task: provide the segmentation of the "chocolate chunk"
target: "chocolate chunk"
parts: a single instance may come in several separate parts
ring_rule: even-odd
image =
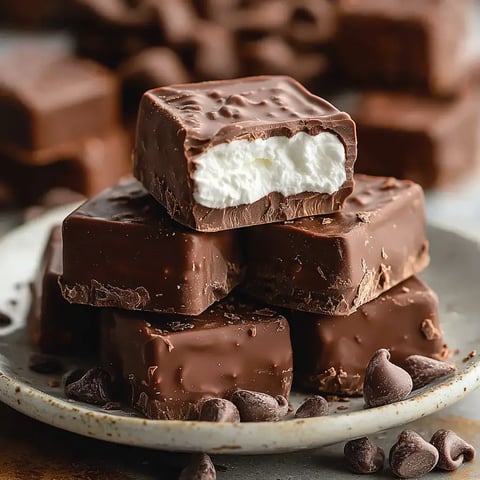
[[[65,393],[68,398],[96,405],[103,405],[112,401],[112,397],[113,389],[112,380],[108,372],[101,368],[97,367],[89,370],[79,379],[65,385]]]
[[[46,374],[54,374],[63,373],[64,369],[62,362],[58,358],[43,354],[34,353],[30,356],[29,361],[29,369],[37,373]]]
[[[210,398],[228,398],[232,392],[238,389],[257,389],[274,396],[279,395],[288,396],[292,380],[292,355],[288,323],[285,318],[277,314],[269,316],[255,314],[258,305],[249,305],[241,299],[229,297],[196,317],[115,310],[104,310],[102,320],[102,352],[104,365],[122,385],[125,396],[124,400],[147,417],[157,419],[175,419],[198,418],[202,403]],[[188,328],[180,328],[180,324],[186,324]],[[257,334],[250,335],[253,328]]]
[[[202,402],[200,407],[199,418],[200,421],[223,422],[231,422],[235,423],[240,421],[240,415],[238,409],[233,403],[226,399],[220,398],[215,398],[213,399],[208,399]]]
[[[0,312],[0,328],[3,328],[7,327],[12,324],[12,320],[9,315],[5,314],[7,313]]]
[[[439,453],[436,448],[425,440],[416,432],[409,430],[405,430],[400,435],[397,441],[390,450],[389,461],[391,470],[397,477],[406,479],[419,477],[428,473],[436,466],[439,459]]]
[[[363,437],[358,439],[347,442],[344,447],[344,455],[348,467],[353,473],[362,474],[374,473],[383,469],[385,458],[385,454],[382,448],[378,447],[367,437]]]
[[[343,211],[329,217],[332,221],[324,224],[322,216],[299,219],[291,222],[259,226],[246,230],[248,267],[245,287],[249,294],[273,305],[328,315],[349,315],[365,304],[426,267],[429,261],[425,224],[424,199],[421,187],[411,182],[385,178],[355,175],[355,191],[346,203]],[[390,185],[388,189],[383,188],[388,181]],[[359,221],[359,213],[365,221]]]
[[[409,373],[413,381],[413,389],[419,389],[440,378],[450,375],[455,374],[458,370],[454,364],[419,355],[410,355],[402,364],[403,368]]]
[[[473,460],[475,456],[475,448],[466,442],[455,433],[452,430],[440,429],[431,438],[430,443],[439,451],[439,459],[437,464],[437,468],[447,471],[452,471],[456,470],[465,462],[469,462]]]
[[[419,354],[430,356],[441,355],[444,343],[444,338],[427,340],[421,332],[420,326],[426,316],[431,318],[435,325],[440,329],[437,297],[431,289],[416,277],[412,277],[357,309],[356,313],[343,317],[290,311],[287,315],[290,323],[294,356],[295,380],[297,384],[307,391],[356,395],[362,394],[365,373],[369,360],[378,349],[386,347],[390,350],[393,362],[402,366],[406,358],[412,355]]]
[[[295,413],[295,418],[309,418],[314,417],[325,416],[329,414],[329,405],[327,401],[324,397],[320,396],[313,396],[306,399],[297,409]]]
[[[288,412],[288,402],[285,397],[278,395],[274,397],[265,393],[245,390],[238,390],[231,395],[231,400],[238,408],[242,422],[254,422],[277,421],[284,417]]]
[[[104,307],[197,315],[228,294],[240,281],[243,276],[243,256],[238,232],[230,231],[207,234],[201,234],[185,228],[173,221],[166,212],[145,190],[137,180],[130,179],[122,182],[87,202],[67,217],[63,223],[64,249],[64,272],[61,280],[63,295],[69,302]]]
[[[94,354],[97,349],[99,336],[98,311],[90,307],[70,304],[63,297],[57,280],[63,271],[62,252],[62,241],[61,228],[58,226],[53,228],[44,251],[40,264],[32,285],[32,301],[27,320],[27,326],[31,342],[43,352],[58,354],[76,354],[87,353]]]
[[[353,187],[353,165],[356,155],[355,127],[349,115],[341,112],[324,100],[311,94],[295,81],[287,77],[253,77],[233,80],[171,86],[147,92],[141,102],[134,160],[134,174],[176,221],[200,231],[217,231],[339,211]],[[327,143],[329,153],[319,154],[307,175],[303,171],[292,169],[294,164],[307,164],[312,158],[305,153],[307,144],[322,151]],[[275,159],[269,157],[266,146],[274,143],[279,153]],[[300,158],[286,164],[281,158],[291,158],[293,145]],[[329,176],[316,170],[319,165],[328,165]],[[241,158],[231,153],[242,148]],[[283,172],[281,177],[274,176],[272,172]]]
[[[365,372],[364,389],[364,399],[367,407],[376,407],[400,401],[406,398],[412,390],[413,385],[411,377],[406,371],[390,362],[390,354],[388,350],[384,349],[380,349],[374,355],[370,361]]]
[[[210,458],[207,454],[197,454],[191,459],[190,464],[185,467],[182,471],[180,475],[179,480],[216,480],[216,471],[214,466]]]

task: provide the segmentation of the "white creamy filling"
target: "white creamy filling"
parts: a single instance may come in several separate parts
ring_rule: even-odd
[[[196,167],[193,177],[195,186],[194,197],[197,203],[210,208],[227,208],[252,203],[273,192],[277,192],[287,196],[308,192],[334,194],[346,180],[345,164],[346,154],[344,146],[340,139],[334,134],[326,132],[313,136],[301,132],[291,137],[277,136],[252,141],[240,140],[220,144],[213,147],[195,159]]]

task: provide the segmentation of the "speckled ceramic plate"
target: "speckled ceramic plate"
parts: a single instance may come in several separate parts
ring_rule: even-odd
[[[275,423],[218,424],[206,422],[145,420],[128,411],[109,412],[83,404],[67,401],[60,388],[50,386],[55,377],[37,374],[28,369],[28,361],[31,351],[25,335],[24,324],[30,299],[27,285],[35,270],[51,226],[59,222],[72,209],[62,208],[19,228],[0,241],[0,310],[10,314],[13,324],[0,330],[0,400],[23,413],[54,426],[80,434],[108,441],[156,449],[182,451],[204,451],[214,453],[258,454],[297,450],[331,444],[354,437],[372,433],[409,422],[444,408],[459,400],[477,387],[480,382],[480,362],[476,356],[464,363],[461,359],[480,346],[480,326],[478,307],[480,260],[480,244],[434,226],[429,228],[432,262],[424,277],[440,296],[443,327],[451,349],[458,349],[460,353],[454,357],[460,369],[459,374],[420,391],[403,402],[364,411],[361,399],[331,405],[333,412],[330,416],[303,420],[286,420]],[[80,366],[73,358],[65,361],[67,367]],[[300,401],[304,396],[294,392],[293,403]]]

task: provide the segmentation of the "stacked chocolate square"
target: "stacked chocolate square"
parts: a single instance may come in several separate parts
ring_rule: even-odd
[[[43,302],[40,314],[32,310],[31,330],[41,347],[52,350],[48,328],[58,311],[64,317],[55,323],[58,351],[91,344],[95,329],[79,327],[84,318],[101,316],[100,350],[105,366],[122,386],[123,400],[151,419],[196,418],[199,403],[208,397],[228,398],[240,388],[288,398],[293,376],[300,387],[313,392],[361,394],[366,365],[377,348],[390,348],[394,360],[400,362],[413,353],[441,358],[444,350],[435,294],[415,276],[429,264],[422,188],[407,180],[352,175],[356,154],[356,128],[351,118],[288,77],[254,77],[235,80],[176,85],[146,92],[139,111],[134,167],[136,179],[127,180],[88,201],[67,217],[63,224],[63,268],[58,231],[53,237],[38,282],[36,303]],[[41,279],[59,278],[59,283],[44,280],[42,293]]]

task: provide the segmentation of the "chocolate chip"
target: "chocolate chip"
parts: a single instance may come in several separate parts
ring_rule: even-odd
[[[232,422],[236,423],[240,421],[240,415],[236,406],[230,400],[219,398],[214,398],[203,401],[200,407],[199,419],[200,421],[223,422]]]
[[[325,416],[329,414],[329,406],[327,400],[321,396],[317,395],[306,399],[298,408],[295,413],[295,418],[307,418]]]
[[[374,355],[367,366],[364,383],[364,399],[367,407],[375,407],[393,403],[405,399],[410,393],[413,387],[413,383],[411,377],[406,371],[390,362],[390,353],[385,349],[380,349]]]
[[[65,393],[68,398],[96,405],[104,405],[112,400],[112,381],[108,372],[101,368],[94,368],[89,370],[79,379],[65,385]]]
[[[193,456],[189,465],[186,466],[182,471],[179,477],[179,480],[216,480],[216,473],[215,468],[210,458],[207,454],[199,454]]]
[[[405,369],[410,375],[412,378],[414,390],[421,388],[437,379],[456,373],[458,369],[454,364],[434,359],[420,355],[412,355],[407,357],[403,365]]]
[[[363,474],[374,473],[383,469],[385,459],[385,455],[383,449],[377,446],[366,437],[364,437],[347,442],[344,447],[344,455],[349,469],[354,473]]]
[[[64,371],[63,365],[61,361],[55,357],[50,356],[42,354],[35,353],[30,356],[29,361],[29,369],[37,373],[46,374],[56,374],[60,373]]]
[[[409,430],[405,430],[400,435],[396,444],[391,448],[389,458],[390,467],[394,475],[398,477],[407,479],[420,477],[428,473],[436,466],[439,459],[439,453],[436,448],[425,440],[416,432]]]
[[[473,460],[475,456],[475,451],[474,447],[466,442],[455,433],[452,430],[440,429],[432,436],[430,443],[439,451],[439,460],[437,464],[437,468],[447,471],[453,471],[459,468],[463,462],[469,462]]]
[[[0,312],[0,328],[3,328],[8,326],[12,324],[12,319],[6,314],[2,312]]]
[[[277,421],[288,413],[288,402],[284,396],[280,396],[273,397],[264,393],[245,390],[238,390],[231,396],[231,401],[237,406],[240,416],[242,422],[250,422]]]

